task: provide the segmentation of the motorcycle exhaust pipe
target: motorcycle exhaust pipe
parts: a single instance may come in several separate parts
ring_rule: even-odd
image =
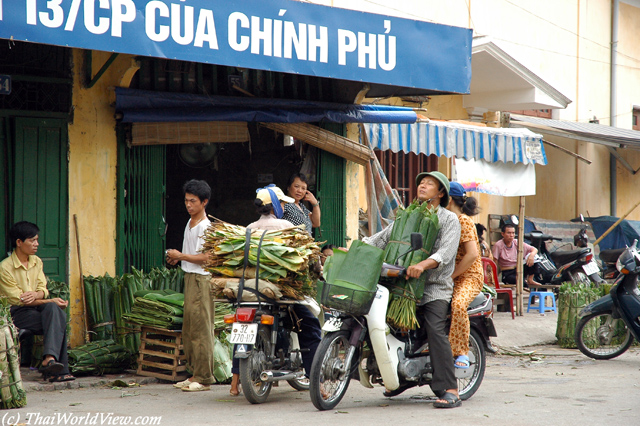
[[[305,376],[302,372],[280,371],[276,371],[266,370],[261,373],[260,378],[261,382],[273,382],[283,380],[289,380],[298,379]]]

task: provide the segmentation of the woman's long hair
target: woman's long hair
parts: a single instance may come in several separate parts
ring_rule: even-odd
[[[450,196],[451,200],[462,210],[462,212],[468,216],[474,216],[478,214],[480,210],[478,205],[478,201],[474,197],[470,197],[465,195],[466,196]]]

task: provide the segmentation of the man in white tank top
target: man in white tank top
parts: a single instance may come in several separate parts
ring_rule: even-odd
[[[185,228],[182,251],[171,249],[167,251],[167,262],[174,266],[179,260],[185,273],[184,280],[184,290],[185,298],[182,334],[188,369],[193,376],[173,386],[185,391],[204,391],[210,389],[210,384],[216,382],[213,375],[214,365],[214,308],[210,292],[210,274],[202,267],[208,259],[208,255],[200,252],[204,243],[203,236],[210,223],[205,210],[211,195],[211,189],[205,181],[199,180],[190,180],[183,187],[185,197],[184,202],[190,218]]]

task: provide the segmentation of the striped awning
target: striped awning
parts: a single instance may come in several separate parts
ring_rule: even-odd
[[[449,122],[430,121],[409,124],[372,123],[364,124],[371,147],[375,149],[420,154],[463,158],[468,160],[473,159],[491,162],[506,162],[546,165],[547,161],[542,141],[542,136],[525,129],[483,127]]]

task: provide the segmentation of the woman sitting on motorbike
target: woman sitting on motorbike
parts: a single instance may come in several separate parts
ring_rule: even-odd
[[[266,230],[277,230],[291,228],[296,226],[287,220],[282,219],[285,204],[296,202],[293,198],[284,195],[283,191],[273,184],[271,184],[263,188],[259,188],[254,202],[257,212],[261,215],[259,220],[248,225],[247,229]],[[318,320],[305,306],[295,304],[293,308],[296,315],[300,321],[299,326],[301,331],[298,335],[298,339],[301,349],[310,349],[302,352],[303,365],[307,376],[310,372],[312,361],[321,339],[321,328]],[[233,358],[232,374],[233,373],[230,392],[233,396],[239,395],[239,359]]]
[[[470,325],[467,310],[470,303],[480,292],[483,286],[483,274],[479,243],[476,228],[470,217],[478,214],[479,210],[476,199],[472,197],[467,197],[464,188],[457,182],[450,182],[450,193],[451,201],[448,208],[457,215],[461,226],[461,235],[453,273],[454,287],[451,304],[451,325],[449,335],[449,339],[455,360],[455,368],[469,369],[469,343]]]

